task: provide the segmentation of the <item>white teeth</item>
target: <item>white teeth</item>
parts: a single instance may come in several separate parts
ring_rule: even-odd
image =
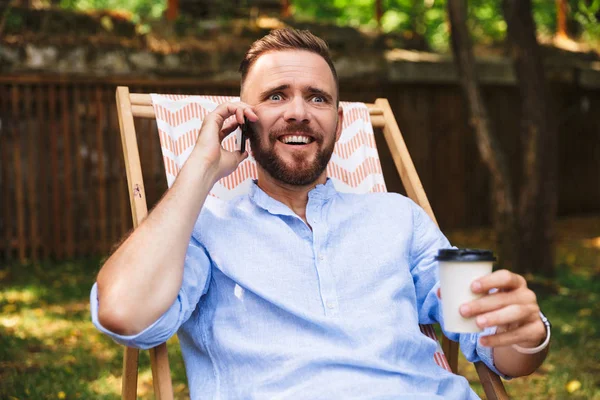
[[[309,137],[305,136],[287,136],[282,139],[283,143],[289,144],[290,143],[300,143],[307,144],[309,143],[311,139]]]

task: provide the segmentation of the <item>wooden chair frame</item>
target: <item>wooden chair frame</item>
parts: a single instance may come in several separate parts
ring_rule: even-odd
[[[150,94],[130,93],[128,87],[117,87],[116,98],[119,123],[127,176],[128,188],[134,228],[138,226],[148,213],[141,166],[133,117],[152,119],[156,118]],[[382,98],[376,100],[374,104],[366,104],[369,109],[373,128],[381,128],[408,196],[423,208],[437,225],[436,219],[419,178],[388,100]],[[150,356],[155,396],[157,400],[172,400],[173,394],[166,342],[150,350]],[[138,350],[126,347],[124,353],[122,389],[122,400],[136,400],[138,368]],[[503,400],[509,398],[500,377],[480,361],[475,365],[488,400]],[[458,343],[451,341],[444,336],[442,340],[442,347],[452,371],[457,374],[458,362]]]

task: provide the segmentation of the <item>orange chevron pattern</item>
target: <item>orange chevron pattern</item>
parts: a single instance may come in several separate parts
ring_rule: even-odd
[[[199,129],[194,129],[186,133],[177,140],[173,140],[168,133],[159,128],[158,130],[161,147],[169,151],[177,156],[181,155],[182,153],[195,144],[197,137],[199,133]]]
[[[178,176],[176,175],[180,172],[180,168],[171,158],[164,156],[163,155],[163,159],[165,164],[165,171],[169,174],[173,176]]]
[[[253,160],[246,159],[242,162],[234,172],[228,176],[220,180],[220,183],[228,189],[231,190],[236,187],[242,182],[248,179],[255,179],[257,175],[256,164]]]
[[[349,126],[358,120],[370,121],[370,117],[368,109],[367,110],[365,106],[360,108],[348,108],[348,112],[344,108],[344,118],[342,128],[344,131]],[[342,106],[345,102],[341,102]]]
[[[231,97],[221,96],[157,95],[152,95],[154,108],[159,124],[159,135],[167,177],[170,186],[184,164],[187,150],[194,146],[199,133],[200,127],[183,132],[182,124],[191,119],[201,120],[218,105],[236,99]],[[331,161],[327,168],[327,175],[344,183],[351,188],[359,188],[365,180],[370,180],[368,192],[387,192],[386,186],[383,182],[381,165],[378,158],[376,145],[368,110],[363,104],[342,102],[340,104],[344,109],[344,116],[342,137],[333,150],[341,160],[349,160],[356,152],[362,152],[361,162],[352,170],[343,167],[337,162]],[[250,157],[241,163],[233,173],[219,181],[220,185],[230,191],[247,180],[257,178],[257,169],[255,160]],[[435,362],[444,369],[452,371],[438,343],[438,350],[434,355]],[[236,148],[235,137],[232,135],[223,141],[223,147],[231,152]],[[427,336],[438,341],[433,327],[421,325],[420,330]],[[218,197],[211,191],[210,196]],[[368,155],[364,149],[369,149]]]
[[[372,187],[371,192],[378,192],[383,193],[387,192],[387,188],[384,185],[380,184],[376,184]]]
[[[339,140],[336,144],[334,148],[334,153],[340,157],[344,159],[348,159],[352,154],[362,146],[366,145],[371,148],[376,148],[375,139],[373,133],[369,134],[363,130],[359,130],[352,138],[349,142],[341,143]]]
[[[193,118],[203,120],[204,118],[210,111],[196,103],[188,103],[176,111],[172,111],[158,104],[154,107],[157,118],[158,119],[168,122],[170,126],[175,128],[181,124]]]
[[[371,174],[382,174],[381,166],[378,159],[371,157],[366,159],[360,164],[357,167],[353,172],[349,171],[341,167],[336,163],[332,161],[328,164],[327,171],[329,177],[335,178],[343,182],[352,187],[358,187],[364,179]]]
[[[443,368],[451,372],[451,368],[443,352],[441,351],[436,351],[434,354],[434,358],[436,363]],[[432,325],[420,325],[420,329],[422,333],[437,342],[437,336],[434,329],[433,329]],[[439,343],[438,346],[439,348]]]

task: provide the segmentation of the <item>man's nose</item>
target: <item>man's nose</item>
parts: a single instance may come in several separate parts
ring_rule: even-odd
[[[309,115],[308,111],[307,106],[303,98],[299,97],[295,97],[293,100],[288,103],[288,106],[285,111],[284,118],[287,122],[302,122],[306,123],[309,122]]]

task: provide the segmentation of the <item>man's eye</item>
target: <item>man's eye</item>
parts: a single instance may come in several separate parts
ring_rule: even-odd
[[[282,100],[282,96],[279,94],[273,94],[269,96],[269,99],[274,101],[278,101]]]
[[[323,97],[319,96],[314,96],[312,99],[313,102],[320,103],[324,103],[325,101],[325,99]]]

